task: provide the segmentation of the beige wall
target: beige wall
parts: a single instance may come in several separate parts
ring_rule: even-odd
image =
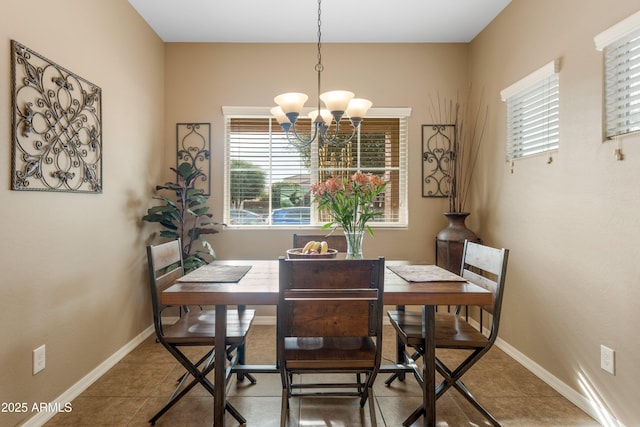
[[[0,402],[46,402],[55,399],[149,326],[151,321],[148,292],[144,274],[146,270],[144,246],[148,233],[138,220],[146,210],[152,187],[159,179],[163,162],[163,109],[164,99],[163,44],[125,0],[35,0],[29,3],[19,0],[5,0],[0,7],[0,69],[0,133],[4,142],[0,155],[0,168],[3,172],[0,188],[0,216],[3,227],[0,243],[0,325]],[[99,195],[40,192],[10,191],[11,149],[10,39],[14,39],[100,87],[103,94],[102,110],[104,155],[103,160],[104,193]],[[46,369],[33,377],[31,368],[31,351],[42,344],[46,344]],[[0,426],[14,425],[34,415],[30,412],[26,414],[0,413]]]
[[[563,382],[585,396],[587,387],[595,396],[592,405],[601,404],[627,426],[640,425],[640,409],[637,404],[640,373],[640,343],[637,326],[640,322],[637,305],[640,300],[640,231],[637,214],[640,204],[640,136],[629,137],[621,143],[626,160],[617,162],[613,155],[615,144],[602,139],[603,73],[602,53],[595,50],[594,36],[640,9],[637,0],[594,1],[572,0],[513,0],[511,4],[471,45],[470,62],[473,85],[484,87],[491,100],[490,109],[495,112],[477,175],[472,211],[479,221],[479,232],[488,243],[511,248],[501,338]],[[544,156],[515,162],[513,175],[505,160],[505,106],[500,100],[499,91],[555,58],[560,59],[560,149],[548,165]],[[613,376],[600,369],[600,344],[615,349],[617,373]]]
[[[421,125],[432,121],[427,112],[430,97],[456,98],[458,90],[465,91],[467,71],[467,44],[370,44],[364,45],[324,44],[322,52],[325,69],[322,79],[323,90],[348,89],[363,97],[371,99],[376,107],[409,107],[413,110],[409,122],[409,227],[401,229],[381,229],[375,231],[375,238],[365,237],[364,251],[367,256],[385,255],[389,259],[407,259],[432,262],[434,258],[434,237],[447,224],[441,213],[446,209],[445,200],[421,198]],[[174,43],[166,45],[166,119],[165,128],[166,156],[172,167],[175,163],[175,123],[180,122],[212,122],[212,209],[217,220],[223,220],[223,188],[224,124],[222,106],[274,106],[273,97],[282,92],[301,91],[310,95],[310,103],[315,102],[317,80],[314,68],[316,61],[316,46],[312,44],[189,44]],[[292,233],[300,228],[278,229],[264,231],[225,229],[212,240],[219,259],[247,258],[252,259],[275,259],[291,247]]]

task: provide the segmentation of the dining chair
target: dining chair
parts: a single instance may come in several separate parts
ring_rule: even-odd
[[[277,358],[282,380],[281,426],[286,426],[289,413],[289,398],[296,396],[359,396],[361,411],[368,399],[371,425],[376,426],[375,406],[372,386],[379,370],[381,360],[384,275],[384,258],[351,260],[321,259],[285,259],[281,257],[279,261],[279,302],[277,314]],[[304,374],[314,374],[307,382],[300,379]],[[322,374],[350,374],[338,378]]]
[[[227,357],[230,367],[238,363],[240,349],[244,347],[246,335],[255,317],[255,310],[240,308],[227,311],[226,349],[221,350],[216,356],[215,341],[215,310],[203,310],[191,309],[185,310],[175,323],[170,323],[163,311],[170,306],[160,303],[160,294],[184,274],[184,270],[180,239],[153,246],[147,246],[147,255],[154,327],[157,339],[187,371],[178,381],[178,385],[166,404],[148,421],[152,425],[190,390],[197,384],[201,384],[211,395],[215,394],[214,386],[206,377],[214,368],[214,357]],[[202,346],[209,349],[199,360],[193,360],[184,353],[182,347]],[[246,422],[245,418],[227,401],[225,408],[241,424]],[[256,379],[246,374],[253,384]],[[193,379],[185,385],[187,378]]]
[[[344,235],[302,235],[293,233],[293,248],[302,248],[310,241],[326,241],[330,249],[335,249],[339,252],[347,252],[347,244],[346,239]]]
[[[452,312],[436,312],[435,317],[435,341],[436,349],[444,349],[463,350],[470,354],[453,368],[448,367],[436,353],[436,370],[444,379],[436,388],[436,398],[441,397],[451,386],[457,390],[494,426],[500,426],[497,421],[474,397],[461,380],[462,376],[482,358],[494,344],[498,334],[509,250],[494,248],[465,240],[460,274],[464,279],[493,292],[493,305],[480,307],[478,318],[487,317],[490,324],[486,331],[482,326],[474,327],[461,313],[461,307],[457,306]],[[404,346],[404,360],[415,365],[415,360],[424,353],[422,333],[422,313],[414,311],[390,310],[388,316],[397,333],[397,338]],[[424,408],[420,407],[409,416],[402,424],[406,426],[412,425],[424,412]],[[414,375],[421,384],[421,374],[416,368]]]

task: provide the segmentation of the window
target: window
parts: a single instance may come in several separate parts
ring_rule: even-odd
[[[610,139],[618,136],[640,131],[640,11],[595,37],[596,49],[604,51],[605,118],[605,136]]]
[[[224,107],[225,123],[225,184],[224,217],[227,224],[250,226],[320,226],[329,220],[313,208],[309,190],[311,184],[332,176],[348,176],[358,171],[380,175],[388,182],[385,193],[378,200],[378,207],[383,214],[371,226],[407,226],[407,123],[410,109],[371,109],[362,123],[359,134],[344,148],[329,146],[320,149],[315,143],[305,148],[297,148],[289,143],[285,134],[266,108]],[[237,210],[256,214],[262,220],[241,223],[228,221]],[[296,126],[301,134],[311,133],[311,120],[299,118]]]
[[[557,61],[553,61],[501,92],[502,100],[507,102],[507,160],[511,161],[523,157],[555,151],[559,149],[559,77],[557,71]]]

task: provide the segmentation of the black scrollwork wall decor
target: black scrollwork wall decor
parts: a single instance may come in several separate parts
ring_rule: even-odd
[[[195,183],[195,187],[203,190],[205,195],[211,195],[210,182],[210,153],[211,127],[210,123],[177,123],[176,133],[177,143],[177,164],[188,162],[194,167],[200,169],[202,174]]]
[[[422,126],[422,197],[448,197],[452,178],[452,156],[455,156],[454,149],[455,125],[450,124],[427,124]]]
[[[11,43],[12,65],[12,190],[19,190],[92,193],[102,193],[102,149],[101,88],[67,70],[12,39]]]

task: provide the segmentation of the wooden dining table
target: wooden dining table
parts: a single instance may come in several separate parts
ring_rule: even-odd
[[[226,337],[226,314],[228,305],[240,305],[253,306],[268,305],[277,306],[279,298],[279,273],[278,260],[225,260],[206,265],[186,275],[162,293],[161,300],[164,305],[215,305],[216,316],[215,347],[224,349]],[[423,359],[423,390],[424,426],[436,426],[435,359],[435,349],[434,334],[436,305],[487,305],[492,303],[492,294],[483,288],[463,280],[439,280],[438,275],[407,280],[391,270],[395,266],[412,264],[406,261],[386,261],[384,280],[384,305],[409,305],[422,306],[423,324],[423,334],[425,353]],[[214,426],[221,427],[225,425],[226,379],[226,357],[216,357],[214,361]],[[277,366],[265,366],[237,367],[238,371],[265,372],[277,372]],[[239,278],[232,278],[222,273],[237,266],[252,266]],[[431,265],[430,269],[448,274],[446,270]],[[400,360],[397,365],[392,365],[392,369],[403,369]]]

